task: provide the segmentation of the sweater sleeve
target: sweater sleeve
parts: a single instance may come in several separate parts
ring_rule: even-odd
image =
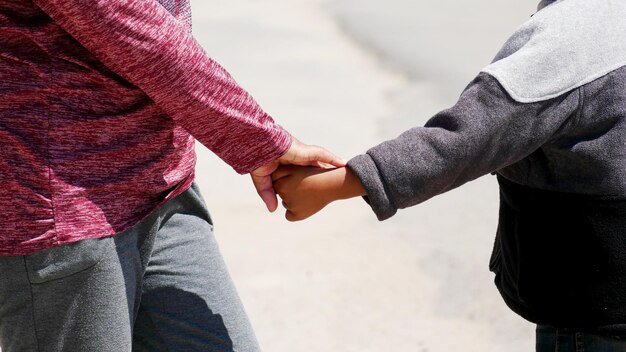
[[[579,94],[575,90],[553,99],[534,103],[520,103],[513,100],[495,78],[482,72],[468,86],[454,106],[437,114],[427,122],[425,126],[408,130],[395,139],[387,141],[350,160],[348,165],[361,181],[368,195],[366,199],[379,219],[384,220],[392,216],[400,209],[418,204],[486,174],[497,171],[522,159],[536,151],[576,117],[579,103]]]
[[[191,34],[189,27],[174,17],[155,0],[34,0],[35,4],[48,14],[51,18],[109,68],[142,90],[166,113],[209,149],[240,173],[246,173],[279,157],[287,151],[291,143],[291,136],[271,119],[245,90],[240,87],[228,73],[207,54]]]

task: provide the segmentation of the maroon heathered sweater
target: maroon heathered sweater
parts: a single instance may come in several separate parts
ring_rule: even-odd
[[[0,255],[22,255],[82,239],[103,237],[123,231],[134,225],[161,204],[184,191],[194,179],[194,137],[218,155],[240,173],[246,173],[282,155],[289,147],[291,139],[224,70],[208,56],[191,35],[189,0],[0,0]]]

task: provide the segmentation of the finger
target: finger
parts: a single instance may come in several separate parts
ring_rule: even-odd
[[[346,165],[346,161],[336,156],[322,147],[303,144],[293,137],[291,146],[286,154],[279,158],[279,161],[284,164],[307,165],[311,165],[312,162],[317,161],[335,166],[336,167],[342,167]]]
[[[293,173],[293,167],[288,165],[286,166],[282,166],[275,170],[271,175],[272,180],[275,181],[290,175]]]
[[[321,147],[315,146],[309,146],[309,149],[307,153],[307,158],[309,162],[314,161],[319,163],[331,165],[335,167],[341,167],[346,166],[347,162],[332,153]]]
[[[251,175],[260,176],[268,176],[272,174],[280,165],[279,161],[278,160],[274,160],[274,161],[268,163],[254,170],[250,173]]]
[[[329,169],[333,169],[337,168],[333,165],[317,161],[315,161],[311,163],[311,166],[318,167],[316,168]]]
[[[285,217],[288,221],[293,222],[301,221],[306,219],[313,215],[313,214],[304,215],[294,212],[290,210],[287,210],[285,214]]]
[[[287,220],[291,222],[294,222],[299,220],[297,216],[292,212],[288,210],[287,210],[285,214],[286,221]]]
[[[263,176],[251,175],[253,183],[255,187],[258,194],[261,198],[270,212],[274,212],[278,206],[278,202],[276,194],[273,187],[271,177],[269,176]]]

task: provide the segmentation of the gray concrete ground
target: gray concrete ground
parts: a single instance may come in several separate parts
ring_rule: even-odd
[[[199,145],[198,180],[216,223],[216,233],[224,255],[265,352],[356,351],[448,351],[533,351],[533,326],[510,312],[499,297],[487,268],[496,223],[497,190],[494,178],[487,176],[399,214],[389,221],[379,223],[363,200],[356,199],[334,204],[304,223],[287,223],[281,213],[267,214],[247,177],[239,175]],[[411,22],[400,1],[391,13],[358,6],[374,1],[274,0],[194,0],[194,33],[211,55],[226,67],[277,121],[304,142],[322,145],[347,159],[411,126],[420,125],[434,113],[454,102],[450,91],[460,92],[459,81],[469,81],[497,50],[500,41],[516,26],[499,18],[489,27],[486,0],[476,1],[481,6],[449,12],[445,5],[455,7],[455,2],[448,0],[431,7],[432,2],[413,1],[432,14],[420,17],[421,33],[437,33],[444,19],[450,47],[467,39],[450,35],[451,28],[465,16],[477,16],[462,23],[477,26],[476,33],[497,33],[478,40],[487,54],[461,56],[462,67],[446,72],[450,58],[438,61],[443,46],[434,35],[432,42],[422,38],[418,44],[424,47],[423,66],[436,61],[430,75],[406,68],[403,60],[389,60],[382,38],[370,37],[371,41],[357,40],[359,27],[352,15],[360,16],[378,32],[402,30],[392,17]],[[507,13],[505,5],[498,4],[503,16],[518,20],[528,14]],[[388,16],[387,22],[380,22],[380,15]]]

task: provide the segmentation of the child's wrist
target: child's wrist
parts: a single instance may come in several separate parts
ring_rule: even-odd
[[[340,182],[336,196],[337,199],[347,199],[366,195],[366,192],[362,185],[360,180],[352,170],[346,167],[345,167],[334,170],[341,174],[339,176]]]

